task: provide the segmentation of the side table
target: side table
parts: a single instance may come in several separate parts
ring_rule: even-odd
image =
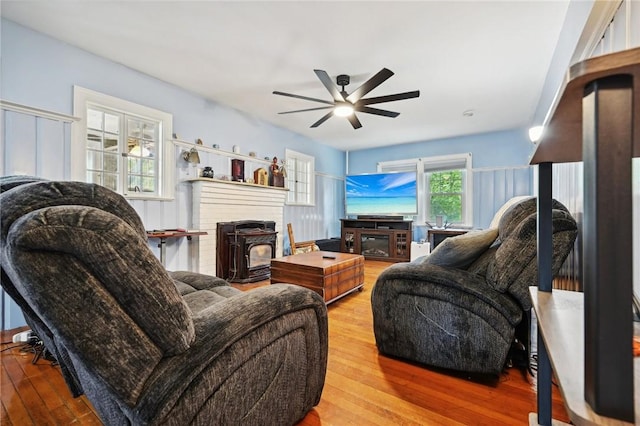
[[[160,260],[163,266],[165,266],[166,252],[166,240],[169,238],[180,238],[185,237],[189,240],[191,240],[192,236],[207,235],[209,234],[204,231],[178,231],[164,230],[162,231],[147,231],[147,237],[150,239],[155,238],[159,239],[158,247],[160,248]]]
[[[454,229],[450,228],[444,229],[430,228],[427,232],[430,249],[432,251],[445,239],[451,237],[464,234],[470,230],[464,229]]]

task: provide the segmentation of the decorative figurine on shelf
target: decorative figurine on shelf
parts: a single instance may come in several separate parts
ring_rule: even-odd
[[[280,187],[284,187],[284,176],[282,172],[283,171],[279,165],[278,166],[278,161],[277,157],[273,157],[270,167],[271,172],[270,183],[271,186]]]
[[[232,159],[231,162],[232,169],[231,167],[232,174],[231,172],[233,182],[234,181],[243,182],[244,180],[244,160],[237,159]]]
[[[259,185],[267,186],[268,184],[268,173],[266,169],[262,168],[259,168],[254,171],[254,182]]]
[[[214,176],[214,172],[212,168],[213,167],[206,166],[202,172],[202,177],[209,178],[213,178]]]
[[[272,164],[270,165],[270,169],[272,174],[277,174],[279,173],[278,158],[274,156],[272,160]]]

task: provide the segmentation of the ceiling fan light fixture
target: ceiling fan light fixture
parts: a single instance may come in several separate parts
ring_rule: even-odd
[[[332,97],[332,101],[277,91],[273,91],[273,94],[321,103],[328,106],[281,112],[278,114],[283,114],[330,109],[327,113],[309,127],[316,128],[333,116],[345,117],[354,129],[360,129],[362,125],[355,112],[394,118],[401,114],[399,113],[369,106],[370,105],[420,97],[419,90],[382,96],[363,98],[369,93],[389,78],[395,74],[388,69],[384,68],[349,94],[344,88],[351,81],[348,74],[339,74],[336,79],[337,86],[325,70],[314,69],[315,73]],[[337,87],[341,86],[341,90]]]
[[[352,105],[347,103],[343,103],[345,104],[337,104],[335,108],[334,109],[334,115],[341,117],[346,117],[351,115],[354,113],[354,109]]]

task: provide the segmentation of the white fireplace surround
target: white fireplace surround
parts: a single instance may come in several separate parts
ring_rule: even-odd
[[[283,216],[287,190],[282,188],[204,178],[189,180],[192,184],[193,212],[192,227],[201,231],[206,231],[208,235],[199,237],[199,242],[197,272],[209,275],[216,275],[216,226],[218,222],[228,222],[246,220],[274,221],[277,235],[276,257],[281,257],[283,252]]]

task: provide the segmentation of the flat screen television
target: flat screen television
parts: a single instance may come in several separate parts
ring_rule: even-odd
[[[346,176],[346,216],[369,215],[417,215],[417,172],[392,172],[390,173],[382,173],[351,175]]]

